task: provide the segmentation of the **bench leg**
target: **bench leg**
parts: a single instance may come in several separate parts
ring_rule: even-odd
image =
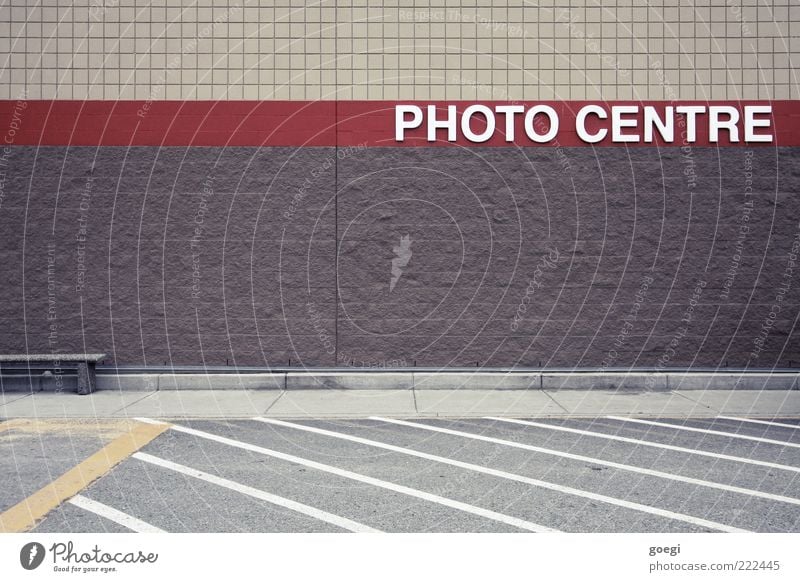
[[[95,366],[94,362],[83,362],[78,364],[77,370],[78,372],[78,388],[77,393],[80,395],[87,395],[93,393],[96,387]]]

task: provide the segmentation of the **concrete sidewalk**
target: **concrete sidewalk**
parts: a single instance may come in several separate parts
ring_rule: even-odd
[[[403,417],[478,417],[483,416],[542,417],[594,416],[606,414],[669,417],[714,417],[720,415],[746,415],[752,417],[774,418],[800,416],[800,391],[696,390],[665,391],[640,393],[603,391],[411,390],[327,390],[281,391],[255,390],[101,391],[82,397],[67,393],[8,393],[0,396],[0,418],[126,418],[139,417],[164,418],[241,418],[259,415],[277,418],[358,418],[376,415]]]

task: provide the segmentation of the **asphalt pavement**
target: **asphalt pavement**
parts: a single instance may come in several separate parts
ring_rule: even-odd
[[[609,411],[592,417],[514,415],[444,418],[376,414],[361,418],[265,417],[155,420],[147,417],[114,421],[12,420],[0,424],[0,460],[4,483],[0,490],[0,522],[45,483],[77,465],[105,443],[108,451],[133,426],[155,427],[153,435],[111,463],[103,476],[68,493],[28,529],[35,532],[116,532],[145,531],[188,532],[722,532],[800,532],[800,417],[784,413],[783,417],[710,413],[703,417],[639,415]]]

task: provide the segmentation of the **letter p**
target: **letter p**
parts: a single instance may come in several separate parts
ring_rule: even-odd
[[[423,118],[423,114],[421,108],[415,105],[396,105],[395,110],[395,140],[399,142],[404,141],[404,133],[406,129],[413,129],[421,126]],[[406,119],[406,114],[412,114],[412,119]]]

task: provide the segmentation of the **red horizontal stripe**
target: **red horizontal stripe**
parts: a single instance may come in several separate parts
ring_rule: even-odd
[[[52,101],[0,102],[0,131],[6,144],[28,145],[209,146],[347,146],[364,144],[368,146],[509,146],[504,137],[502,119],[498,116],[498,128],[490,141],[475,145],[462,136],[454,143],[445,141],[445,132],[441,130],[438,142],[428,142],[425,126],[407,133],[404,142],[395,142],[395,105],[412,103],[424,108],[431,103],[438,106],[443,114],[447,105],[456,105],[459,112],[477,102],[309,101]],[[598,104],[605,108],[625,104],[655,106],[661,110],[668,105],[729,105],[741,108],[746,105],[771,104],[773,109],[771,133],[775,136],[772,144],[729,143],[723,130],[719,144],[710,143],[704,115],[700,117],[695,145],[728,146],[800,146],[800,101],[781,101],[657,102],[614,101],[518,102],[526,106],[545,102],[558,112],[561,125],[556,139],[546,144],[533,144],[525,135],[522,116],[517,116],[515,146],[589,146],[575,134],[575,115],[586,104]],[[676,140],[666,144],[659,138],[653,143],[613,143],[609,137],[596,146],[683,146],[676,123]],[[479,102],[491,108],[502,102]],[[598,127],[593,120],[587,127]],[[472,129],[479,130],[479,120]],[[642,130],[625,130],[640,134]]]

